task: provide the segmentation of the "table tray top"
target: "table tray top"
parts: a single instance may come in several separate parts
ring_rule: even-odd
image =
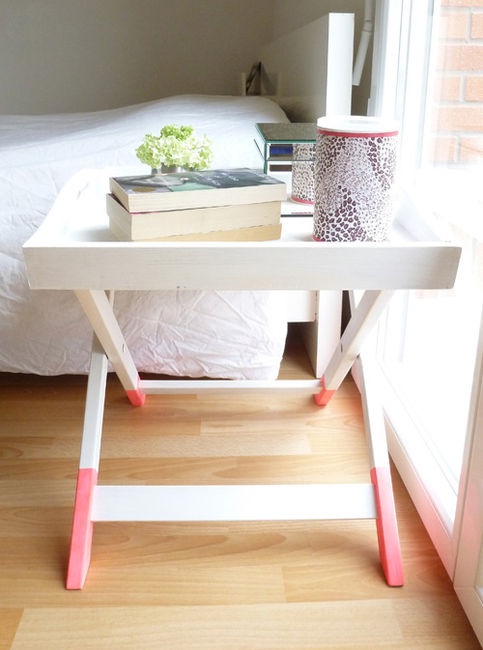
[[[282,217],[282,236],[280,240],[255,242],[123,242],[116,240],[109,227],[105,204],[109,176],[120,173],[119,168],[103,170],[84,170],[75,175],[62,189],[52,209],[41,226],[23,247],[30,287],[36,289],[215,289],[224,290],[277,289],[431,289],[451,288],[454,284],[461,251],[459,247],[440,240],[428,231],[422,237],[405,229],[396,220],[390,241],[384,242],[315,242],[312,238],[312,217]],[[123,174],[135,173],[140,170],[122,169]]]

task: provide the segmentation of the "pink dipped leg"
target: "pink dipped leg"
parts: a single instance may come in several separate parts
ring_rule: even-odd
[[[401,551],[393,495],[392,484],[389,467],[371,468],[371,479],[374,486],[377,514],[376,522],[380,559],[388,586],[403,586],[404,580]]]
[[[386,429],[383,409],[380,400],[380,379],[373,358],[364,353],[360,356],[358,368],[367,444],[371,468],[370,472],[371,482],[373,486],[376,515],[376,525],[380,559],[388,586],[402,586],[404,582],[402,559],[397,522],[389,458],[386,436]]]
[[[66,583],[66,589],[81,589],[85,581],[90,563],[93,529],[93,524],[91,517],[92,505],[95,487],[97,483],[97,470],[91,469],[79,469],[78,473],[75,500],[69,559]]]
[[[91,363],[88,380],[81,450],[75,497],[69,559],[66,583],[66,589],[81,589],[85,582],[90,562],[93,531],[92,511],[98,477],[107,373],[107,359],[96,336],[94,336]]]
[[[364,339],[377,320],[390,299],[392,292],[366,291],[357,306],[351,293],[351,318],[341,338],[340,344],[329,363],[322,379],[320,392],[313,397],[318,406],[326,406],[352,366],[358,358],[360,375],[361,391],[367,442],[371,463],[371,482],[373,486],[376,515],[376,524],[380,559],[388,586],[401,586],[404,582],[401,552],[394,501],[383,413],[378,397],[377,378],[373,371],[373,365],[360,353]]]

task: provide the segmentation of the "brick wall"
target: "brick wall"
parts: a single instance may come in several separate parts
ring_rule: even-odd
[[[466,164],[483,160],[483,0],[441,0],[441,14],[436,61],[436,72],[431,156],[434,163],[455,164]]]

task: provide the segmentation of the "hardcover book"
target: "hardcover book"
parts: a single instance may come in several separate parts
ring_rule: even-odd
[[[149,212],[129,212],[113,195],[108,194],[106,198],[106,210],[109,217],[110,229],[120,239],[132,241],[148,240],[168,237],[231,231],[241,228],[246,229],[265,226],[276,226],[280,224],[281,212],[281,201],[259,203],[198,208]]]
[[[286,200],[286,184],[257,170],[245,169],[219,169],[215,170],[192,171],[169,174],[116,177],[110,178],[110,190],[129,212],[144,212],[219,206],[279,201]]]

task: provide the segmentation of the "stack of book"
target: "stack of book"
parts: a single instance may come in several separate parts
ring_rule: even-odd
[[[283,182],[256,170],[246,169],[226,169],[174,173],[170,174],[116,177],[110,178],[110,192],[107,196],[106,207],[111,231],[119,239],[125,241],[155,240],[178,241],[188,240],[213,241],[257,241],[279,239],[281,231],[281,203],[286,199],[286,186]]]

